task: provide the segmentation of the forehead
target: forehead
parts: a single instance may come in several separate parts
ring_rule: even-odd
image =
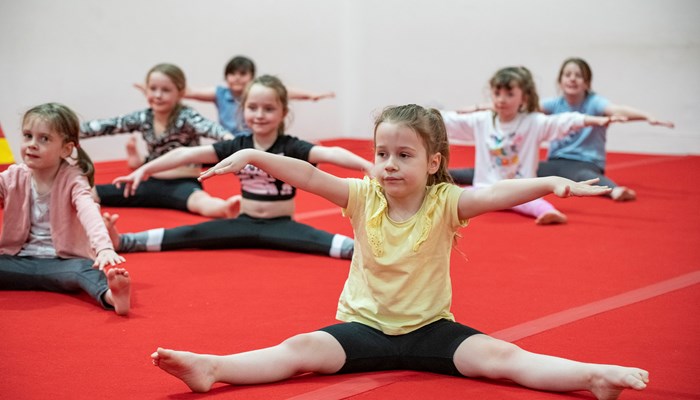
[[[424,148],[423,142],[417,132],[411,128],[403,124],[391,122],[381,122],[377,127],[375,134],[375,147],[399,147]]]
[[[520,86],[517,82],[512,80],[506,83],[502,83],[494,86],[492,87],[492,91],[497,92],[501,91],[514,92],[522,91],[521,87]]]
[[[38,132],[50,134],[55,134],[55,131],[50,123],[42,116],[33,115],[26,118],[23,123],[23,129]]]
[[[577,63],[573,62],[570,62],[566,64],[563,69],[564,72],[572,72],[581,73],[582,71],[580,67]]]
[[[273,89],[269,87],[259,84],[255,84],[250,87],[247,98],[247,102],[272,103],[280,103],[280,99],[277,92]]]
[[[149,75],[148,79],[148,83],[151,84],[155,84],[175,87],[175,85],[171,78],[167,76],[167,75],[159,71],[154,71]]]

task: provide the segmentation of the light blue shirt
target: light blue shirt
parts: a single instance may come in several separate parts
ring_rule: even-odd
[[[548,159],[560,158],[594,163],[602,169],[605,169],[605,148],[607,127],[589,126],[569,135],[551,142],[549,150]],[[572,106],[562,96],[542,101],[542,108],[545,114],[557,114],[565,112],[577,112],[588,115],[597,116],[603,116],[605,108],[610,104],[607,99],[594,93],[590,93],[581,104]]]
[[[241,121],[239,121],[238,111],[240,104],[239,99],[235,98],[229,88],[224,86],[217,86],[215,93],[215,103],[218,110],[219,122],[225,129],[236,136],[251,133],[247,126]]]

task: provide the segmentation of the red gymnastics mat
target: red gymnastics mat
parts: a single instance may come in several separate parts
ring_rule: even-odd
[[[150,364],[150,353],[158,346],[216,354],[227,354],[273,345],[292,335],[334,323],[335,306],[347,273],[348,262],[325,257],[259,249],[125,254],[133,282],[132,311],[126,319],[100,309],[86,295],[9,291],[0,292],[0,399],[175,399],[208,398],[245,399],[548,399],[591,399],[587,393],[556,394],[528,390],[506,382],[457,378],[405,371],[333,376],[306,375],[280,383],[255,386],[216,385],[208,395],[192,394],[181,382]],[[548,199],[569,216],[568,225],[537,227],[532,220],[509,212],[497,212],[477,217],[464,229],[452,257],[453,311],[460,322],[516,343],[528,350],[585,361],[636,366],[650,370],[651,383],[644,392],[625,391],[621,399],[700,399],[700,285],[700,157],[630,154],[609,154],[609,175],[615,180],[638,190],[639,200],[620,204],[603,198]],[[104,209],[121,215],[119,226],[122,232],[195,223],[207,219],[172,210]],[[322,229],[352,235],[349,223],[332,204],[310,193],[299,193],[297,219]],[[222,198],[236,193],[239,188],[234,176],[221,176],[206,182],[205,189]],[[97,164],[97,182],[104,183],[127,171],[123,161]],[[372,145],[366,140],[332,140],[323,144],[343,146],[369,159]],[[466,166],[473,162],[473,149],[468,146],[453,146],[451,167]],[[358,173],[334,167],[321,167],[338,175],[358,177]]]

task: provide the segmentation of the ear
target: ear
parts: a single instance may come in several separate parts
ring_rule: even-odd
[[[442,156],[440,152],[433,154],[429,159],[428,171],[429,175],[435,174],[438,170],[440,166],[442,158]]]
[[[72,155],[75,144],[74,142],[66,142],[68,143],[64,143],[64,144],[61,151],[61,158],[67,158],[71,156]]]

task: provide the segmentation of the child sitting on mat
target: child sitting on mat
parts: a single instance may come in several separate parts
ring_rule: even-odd
[[[12,165],[0,174],[0,203],[4,208],[2,228],[0,235],[0,290],[42,290],[60,292],[84,290],[104,308],[113,310],[120,315],[126,315],[130,307],[130,278],[126,269],[115,266],[125,261],[115,251],[99,211],[99,207],[93,200],[90,189],[93,183],[94,167],[89,157],[79,145],[79,121],[74,112],[62,104],[48,103],[33,108],[26,112],[22,121],[22,138],[20,152],[23,163]],[[68,162],[74,150],[78,150],[76,166]]]
[[[150,108],[113,118],[93,120],[81,123],[81,137],[85,138],[122,133],[140,132],[147,143],[149,152],[147,160],[152,160],[176,148],[199,145],[202,136],[218,140],[231,139],[233,135],[214,122],[206,119],[193,109],[180,103],[184,94],[186,85],[185,75],[179,67],[171,64],[158,64],[149,71],[146,77],[146,95]],[[180,166],[167,171],[163,171],[141,187],[139,191],[128,196],[112,184],[96,185],[95,192],[98,200],[102,205],[118,207],[147,207],[175,209],[214,218],[230,216],[233,208],[237,207],[235,198],[230,198],[226,200],[210,196],[196,179],[201,171],[201,166],[193,164]]]
[[[491,211],[510,207],[552,193],[562,197],[606,194],[611,189],[591,185],[594,181],[577,183],[561,177],[502,180],[480,190],[465,190],[453,184],[448,173],[449,145],[444,124],[439,112],[412,105],[386,108],[376,120],[374,135],[375,154],[374,179],[343,179],[324,172],[302,161],[252,149],[237,152],[204,173],[201,180],[223,173],[234,173],[251,164],[288,183],[321,196],[343,208],[352,223],[357,244],[346,283],[340,298],[336,317],[343,322],[314,332],[297,335],[276,346],[238,354],[219,356],[158,348],[152,355],[153,364],[185,382],[193,392],[206,392],[217,382],[242,385],[275,382],[305,373],[328,374],[406,369],[477,378],[507,379],[533,389],[552,391],[588,390],[599,399],[616,399],[625,388],[645,389],[649,374],[642,369],[580,362],[528,352],[515,345],[489,336],[455,321],[451,311],[450,253],[458,231],[473,217]]]
[[[237,136],[243,134],[250,133],[250,129],[240,119],[239,109],[243,93],[248,84],[256,77],[256,66],[252,59],[241,55],[237,55],[227,62],[224,72],[225,84],[207,88],[186,88],[184,98],[214,103],[218,111],[219,123],[230,132]],[[288,96],[290,100],[310,100],[317,101],[322,99],[336,97],[333,92],[316,93],[288,88]],[[139,83],[134,86],[145,92],[145,87]]]
[[[506,67],[497,71],[489,81],[494,110],[466,114],[454,112],[442,112],[450,139],[473,140],[475,144],[475,163],[473,184],[477,190],[504,179],[537,177],[540,143],[565,136],[582,127],[589,126],[606,126],[612,122],[623,121],[625,117],[610,117],[588,116],[577,113],[567,113],[554,116],[547,116],[539,112],[539,100],[534,81],[528,69],[524,67]],[[544,225],[566,223],[567,217],[546,200],[540,198],[515,206],[512,210],[524,215],[534,217],[537,224]],[[465,184],[459,178],[460,170],[450,170],[458,184]]]
[[[271,176],[265,170],[252,166],[247,166],[236,173],[241,182],[240,215],[236,218],[214,220],[192,225],[166,229],[160,228],[138,233],[113,235],[119,250],[124,252],[143,251],[165,251],[192,248],[204,249],[265,248],[327,255],[337,258],[349,259],[352,255],[353,243],[352,239],[342,235],[329,233],[292,220],[296,187]],[[179,148],[142,166],[127,176],[116,178],[113,183],[126,186],[123,191],[127,194],[137,192],[143,181],[156,172],[191,163],[213,164],[241,150],[250,148],[297,159],[313,164],[325,162],[356,170],[369,171],[372,167],[372,163],[343,148],[316,145],[285,134],[285,118],[288,112],[288,98],[286,90],[281,81],[274,76],[264,75],[251,82],[243,96],[244,116],[246,123],[252,130],[252,135],[241,135],[232,140],[204,146]],[[113,225],[115,217],[105,214],[108,225]]]
[[[547,160],[539,163],[538,176],[562,176],[573,180],[600,179],[600,183],[613,188],[608,196],[617,201],[636,200],[636,191],[625,186],[619,186],[605,175],[606,156],[605,147],[607,125],[581,128],[573,134],[554,140],[550,144]],[[631,121],[642,120],[656,126],[675,127],[672,122],[659,120],[642,111],[623,105],[614,104],[591,90],[592,72],[587,62],[580,58],[569,58],[563,62],[559,72],[557,82],[562,95],[542,102],[542,109],[545,114],[556,114],[573,111],[596,116],[608,116],[621,115]]]

